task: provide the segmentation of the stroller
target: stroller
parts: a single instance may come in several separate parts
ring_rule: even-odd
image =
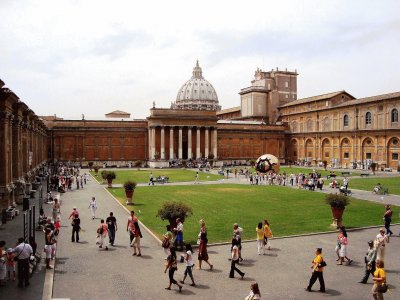
[[[339,189],[340,193],[346,195],[344,196],[348,196],[352,194],[351,190],[345,188],[345,186],[341,186]]]

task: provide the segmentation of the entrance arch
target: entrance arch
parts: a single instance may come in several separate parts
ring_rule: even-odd
[[[387,167],[397,170],[400,165],[400,159],[399,161],[400,155],[400,142],[399,138],[395,137],[393,137],[389,139],[387,146]]]

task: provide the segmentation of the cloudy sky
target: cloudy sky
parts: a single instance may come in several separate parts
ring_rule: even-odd
[[[240,105],[238,91],[242,88],[249,86],[257,67],[267,70],[278,67],[298,71],[298,98],[340,90],[345,90],[356,97],[362,97],[400,91],[400,1],[371,0],[347,1],[316,0],[242,1],[187,1],[77,0],[0,0],[0,78],[29,106],[39,115],[56,115],[65,118],[79,118],[83,112],[87,118],[103,117],[105,113],[118,109],[131,112],[134,118],[146,118],[154,100],[157,107],[169,107],[181,85],[190,78],[196,59],[200,61],[204,77],[214,85],[223,109]]]

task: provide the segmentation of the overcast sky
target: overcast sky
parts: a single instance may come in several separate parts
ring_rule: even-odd
[[[400,1],[353,1],[312,0],[308,1],[218,1],[214,0],[192,1],[164,1],[40,0],[0,0],[0,78],[30,107],[39,115],[55,115],[66,118],[80,118],[82,113],[88,118],[103,117],[105,113],[118,109],[130,112],[134,118],[146,118],[154,100],[157,107],[169,108],[182,84],[190,78],[197,58],[200,63],[204,77],[215,86],[222,109],[240,105],[239,90],[250,85],[257,67],[267,70],[278,67],[298,71],[298,97],[302,98],[344,89],[356,98],[400,91]]]

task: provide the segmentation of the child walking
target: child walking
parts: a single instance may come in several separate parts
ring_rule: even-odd
[[[8,279],[9,280],[15,281],[16,279],[16,263],[14,260],[14,254],[11,247],[7,251],[7,263],[6,263]]]
[[[183,285],[188,274],[191,279],[193,283],[189,285],[191,286],[195,286],[194,278],[193,277],[192,270],[194,265],[193,260],[193,252],[192,247],[190,244],[186,244],[186,255],[184,261],[185,259],[186,264],[186,268],[184,272],[184,277],[182,281],[180,281]]]

